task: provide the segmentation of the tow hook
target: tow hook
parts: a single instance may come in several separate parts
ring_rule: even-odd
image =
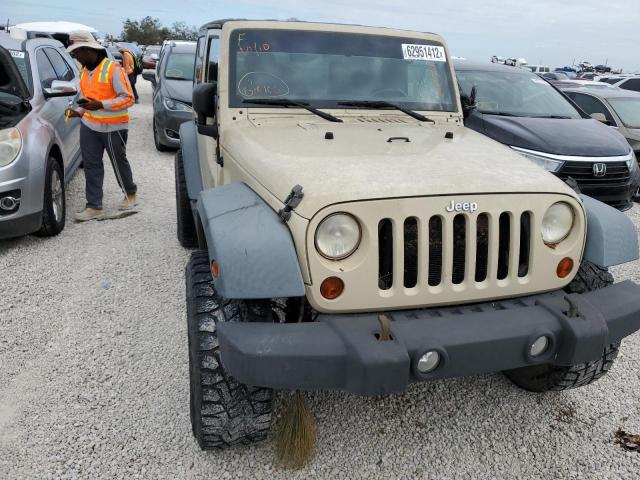
[[[379,334],[376,334],[377,339],[380,341],[388,341],[392,340],[390,333],[390,319],[384,314],[380,314],[378,318],[381,326],[381,330]]]
[[[567,317],[572,318],[576,318],[581,316],[581,315],[577,307],[567,295],[563,298],[566,300],[569,305],[569,309],[565,314]]]

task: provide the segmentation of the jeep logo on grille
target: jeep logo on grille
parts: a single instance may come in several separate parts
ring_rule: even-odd
[[[446,212],[467,212],[474,213],[478,208],[478,204],[475,202],[459,202],[457,203],[452,200],[450,204],[446,208]]]
[[[593,173],[595,177],[602,177],[606,175],[606,164],[604,163],[594,163],[593,166]]]

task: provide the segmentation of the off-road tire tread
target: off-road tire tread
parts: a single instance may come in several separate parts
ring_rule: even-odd
[[[561,391],[580,387],[588,385],[603,377],[611,368],[619,352],[620,342],[610,344],[604,348],[601,357],[592,361],[575,365],[569,367],[546,364],[526,367],[505,371],[505,375],[518,386],[526,390],[537,392],[554,391]],[[584,293],[604,288],[613,284],[615,280],[608,269],[600,267],[588,261],[583,261],[580,266],[575,277],[564,290],[569,293]]]
[[[175,184],[176,206],[177,232],[177,236],[180,244],[185,248],[195,248],[198,244],[196,228],[191,207],[190,200],[187,194],[187,188],[181,149],[175,153]]]
[[[207,251],[194,251],[186,268],[187,313],[189,341],[191,398],[191,419],[194,436],[203,450],[220,449],[266,440],[271,424],[271,416],[273,405],[273,390],[266,388],[250,387],[236,381],[226,372],[221,363],[216,328],[218,322],[245,321],[252,313],[251,307],[244,308],[244,302],[223,299],[215,290],[211,276]],[[265,312],[258,311],[259,316]]]
[[[603,268],[585,260],[581,264],[576,275],[569,285],[564,289],[569,293],[584,293],[606,287],[612,285],[614,282],[614,278],[607,268]]]
[[[46,168],[45,178],[45,182],[43,198],[42,223],[40,229],[33,234],[40,237],[52,237],[58,235],[64,229],[66,220],[66,198],[63,199],[64,209],[61,222],[57,223],[53,214],[51,194],[51,181],[52,169],[57,169],[59,177],[62,183],[63,198],[66,194],[64,182],[64,177],[62,169],[57,160],[53,157],[49,157]]]

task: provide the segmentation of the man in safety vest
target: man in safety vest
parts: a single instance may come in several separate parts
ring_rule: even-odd
[[[134,102],[132,90],[124,71],[117,63],[107,57],[106,49],[96,41],[89,32],[79,31],[70,33],[70,45],[67,50],[83,66],[80,78],[80,91],[81,97],[77,102],[80,108],[67,110],[67,117],[80,117],[82,122],[80,133],[80,146],[83,159],[86,185],[86,209],[75,215],[76,222],[104,218],[102,201],[103,193],[104,166],[102,160],[105,149],[110,159],[118,182],[125,194],[124,199],[120,205],[120,210],[130,210],[138,204],[137,187],[134,182],[131,167],[126,155],[126,144],[128,136],[128,109]]]
[[[134,53],[127,49],[123,47],[118,49],[122,56],[122,66],[124,70],[127,75],[132,88],[135,99],[135,103],[138,104],[138,94],[136,89],[136,85],[138,73],[136,70],[136,66]]]

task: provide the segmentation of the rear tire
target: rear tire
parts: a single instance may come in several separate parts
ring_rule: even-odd
[[[232,300],[225,299],[217,294],[210,271],[208,253],[203,251],[192,252],[186,271],[187,309],[190,383],[190,414],[193,434],[202,450],[231,447],[266,440],[270,428],[273,403],[273,389],[247,386],[236,381],[226,372],[221,362],[216,327],[219,322],[234,321],[268,321],[270,313],[269,303]]]
[[[45,237],[57,236],[65,228],[66,214],[66,205],[64,176],[62,168],[59,162],[51,155],[48,159],[45,174],[45,180],[43,201],[42,222],[41,228],[34,235]]]
[[[187,193],[187,188],[181,149],[176,152],[175,159],[175,187],[176,203],[177,225],[177,236],[180,243],[184,248],[195,248],[198,244],[196,228],[190,200]]]
[[[588,385],[603,377],[612,366],[620,348],[620,341],[606,346],[603,350],[601,357],[592,361],[567,367],[548,364],[524,367],[503,372],[510,380],[523,389],[535,392],[560,391]],[[614,280],[608,269],[600,267],[588,261],[583,261],[576,275],[572,281],[565,289],[568,293],[584,293],[606,287],[613,284]]]

